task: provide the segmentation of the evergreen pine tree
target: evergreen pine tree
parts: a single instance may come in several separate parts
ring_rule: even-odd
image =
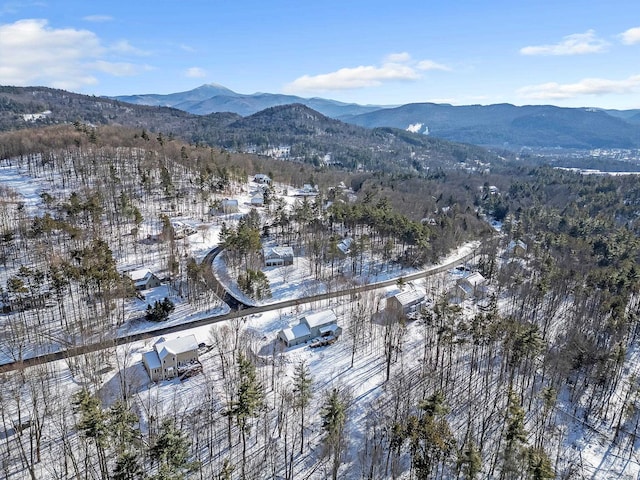
[[[332,475],[332,480],[337,480],[338,476],[338,471],[340,464],[344,429],[346,421],[346,415],[347,405],[345,400],[340,394],[338,390],[334,388],[327,397],[321,412],[322,423],[322,427],[326,434],[325,440],[329,453],[333,456]]]
[[[186,473],[191,472],[196,466],[195,462],[189,462],[189,453],[190,443],[183,432],[178,429],[172,419],[165,419],[161,426],[159,434],[149,451],[150,457],[159,464],[159,470],[153,480],[176,479],[182,479]]]
[[[257,379],[256,370],[255,366],[245,355],[239,354],[238,358],[239,384],[235,399],[225,414],[234,418],[240,430],[243,448],[242,457],[242,478],[246,478],[246,435],[250,428],[249,420],[257,415],[264,402],[264,393],[263,388]]]
[[[294,383],[294,404],[295,408],[299,409],[301,418],[300,423],[300,433],[301,437],[300,452],[302,455],[304,447],[305,408],[309,405],[312,395],[311,387],[313,380],[308,367],[303,360],[295,367],[293,383]]]

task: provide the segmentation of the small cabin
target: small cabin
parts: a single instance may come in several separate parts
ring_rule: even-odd
[[[509,242],[506,251],[509,256],[518,257],[522,257],[526,254],[528,247],[526,243],[521,240],[513,240]]]

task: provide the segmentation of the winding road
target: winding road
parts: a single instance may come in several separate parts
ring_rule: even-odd
[[[308,303],[336,298],[385,287],[397,284],[399,278],[368,284],[361,285],[342,290],[334,291],[283,301],[261,306],[249,306],[232,296],[217,279],[213,271],[212,263],[214,259],[221,251],[221,247],[216,247],[205,256],[202,263],[212,267],[206,269],[206,280],[217,295],[232,308],[230,313],[198,319],[190,322],[157,329],[77,346],[71,346],[64,350],[32,357],[0,365],[0,373],[16,370],[106,349],[125,344],[181,331],[265,312],[302,305]],[[417,280],[438,274],[474,257],[479,247],[475,247],[472,252],[455,258],[444,264],[434,266],[417,273],[400,277],[404,281]]]

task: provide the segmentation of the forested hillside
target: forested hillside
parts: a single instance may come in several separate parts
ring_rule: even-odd
[[[60,90],[38,87],[0,87],[0,131],[60,124],[117,125],[148,130],[170,139],[175,137],[189,143],[221,148],[232,151],[274,156],[276,151],[286,151],[285,159],[302,163],[311,163],[317,166],[327,164],[349,170],[404,171],[409,168],[418,171],[439,167],[450,168],[467,163],[470,168],[493,162],[500,165],[503,161],[496,155],[474,146],[458,144],[390,128],[370,130],[331,119],[299,104],[274,107],[245,118],[233,113],[217,113],[201,116],[187,113],[173,108],[136,105],[105,98],[85,96]]]

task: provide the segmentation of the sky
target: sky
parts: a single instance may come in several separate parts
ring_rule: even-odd
[[[518,0],[396,1],[326,0],[311,2],[304,0],[173,0],[95,1],[0,0],[0,85],[46,86],[100,96],[152,93],[165,94],[189,90],[206,83],[217,83],[241,94],[264,92],[328,98],[351,103],[381,105],[432,102],[458,105],[508,103],[627,109],[640,108],[640,2],[636,0]]]

